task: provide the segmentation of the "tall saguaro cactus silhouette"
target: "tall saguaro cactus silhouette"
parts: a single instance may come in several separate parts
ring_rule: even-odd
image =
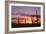
[[[36,15],[33,14],[32,18],[31,19],[33,24],[34,22],[34,17],[36,17],[35,23],[36,22],[38,22],[38,13],[36,9]]]

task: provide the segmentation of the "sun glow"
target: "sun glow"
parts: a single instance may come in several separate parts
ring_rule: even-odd
[[[32,22],[29,22],[29,24],[32,24]]]

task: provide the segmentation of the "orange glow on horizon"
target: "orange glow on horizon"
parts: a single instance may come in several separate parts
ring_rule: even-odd
[[[36,25],[37,22],[34,21],[38,19],[35,17],[34,18],[32,17],[26,17],[28,16],[25,17],[24,15],[23,17],[19,19],[19,22],[18,22],[18,18],[15,20],[13,20],[11,21],[17,24],[20,23],[21,24],[32,24],[32,22],[31,18],[32,18],[33,18],[33,23],[35,23]],[[38,23],[39,21],[40,21],[39,19]],[[22,19],[23,18],[25,19]],[[25,23],[25,21],[26,21],[26,22]]]

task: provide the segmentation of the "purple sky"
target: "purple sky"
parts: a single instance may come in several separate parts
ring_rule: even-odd
[[[20,6],[12,6],[12,18],[20,16],[23,16],[20,14],[32,15],[36,15],[36,11],[37,9],[37,13],[39,16],[41,11],[39,10],[42,8],[38,7],[32,7]]]

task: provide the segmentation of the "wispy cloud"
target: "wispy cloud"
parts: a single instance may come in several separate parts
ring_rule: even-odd
[[[36,9],[38,13],[39,16],[40,14],[40,7],[29,7],[17,6],[12,6],[12,17],[15,17],[25,15],[36,15]]]

